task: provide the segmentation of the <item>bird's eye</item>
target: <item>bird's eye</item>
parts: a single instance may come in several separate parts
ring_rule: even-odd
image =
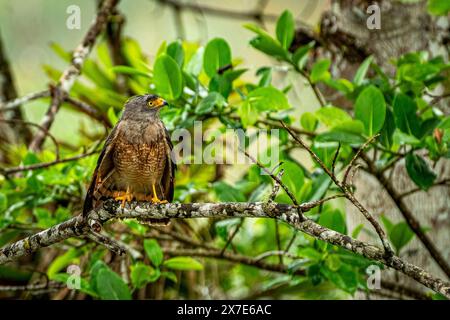
[[[154,107],[154,101],[153,100],[149,100],[151,101],[147,101],[149,102],[147,103],[149,107]]]

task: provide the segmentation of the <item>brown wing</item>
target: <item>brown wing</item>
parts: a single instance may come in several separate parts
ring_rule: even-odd
[[[170,136],[166,128],[164,128],[165,133],[166,151],[167,149],[166,163],[165,167],[161,181],[161,185],[163,186],[164,195],[164,199],[170,202],[173,200],[174,192],[174,185],[176,165],[172,160],[171,152],[173,148],[173,145],[170,139]]]
[[[116,139],[120,122],[119,121],[112,130],[107,138],[104,146],[102,150],[98,159],[96,167],[94,171],[90,185],[88,189],[84,203],[83,210],[83,215],[85,216],[94,208],[94,204],[97,199],[96,198],[95,194],[102,180],[106,178],[114,169],[114,165],[112,157]]]

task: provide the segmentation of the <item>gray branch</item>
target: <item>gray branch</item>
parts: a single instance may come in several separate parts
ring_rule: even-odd
[[[201,203],[179,204],[175,203],[159,205],[133,202],[121,208],[119,202],[108,200],[96,211],[91,211],[86,220],[80,215],[60,224],[16,242],[0,249],[0,265],[47,246],[60,242],[71,237],[77,237],[85,235],[91,232],[91,227],[99,227],[111,219],[123,219],[134,218],[138,219],[189,218],[202,218],[206,217],[213,218],[241,217],[254,218],[275,218],[288,224],[300,231],[331,244],[339,246],[372,260],[380,262],[387,266],[399,271],[412,278],[427,287],[450,298],[450,284],[433,276],[424,270],[403,260],[396,256],[386,257],[384,250],[380,247],[363,242],[324,227],[309,219],[300,222],[297,207],[292,205],[260,202],[254,203]],[[302,203],[300,207],[304,213],[317,205],[321,202]]]

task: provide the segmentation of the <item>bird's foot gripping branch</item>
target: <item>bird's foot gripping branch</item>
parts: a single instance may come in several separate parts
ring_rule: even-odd
[[[354,239],[348,236],[322,226],[308,218],[301,219],[298,208],[305,212],[323,203],[323,201],[304,203],[299,206],[264,202],[248,203],[197,203],[181,204],[175,203],[156,205],[150,203],[136,202],[128,203],[123,209],[119,201],[107,200],[99,210],[89,212],[87,218],[79,215],[67,221],[35,234],[0,249],[0,265],[8,262],[47,246],[63,241],[71,237],[89,236],[92,232],[90,225],[102,225],[112,219],[162,219],[166,218],[177,219],[204,218],[229,218],[233,217],[250,218],[270,218],[279,220],[315,238],[346,249],[371,260],[378,262],[401,272],[429,288],[445,296],[450,298],[450,284],[429,274],[424,270],[403,260],[397,256],[386,257],[385,251],[380,247]],[[101,243],[103,238],[97,238]],[[112,246],[105,243],[108,248]]]

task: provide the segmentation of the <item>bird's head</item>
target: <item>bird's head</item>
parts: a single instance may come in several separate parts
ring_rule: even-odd
[[[123,117],[137,118],[141,118],[145,115],[151,115],[155,116],[158,115],[159,111],[162,107],[169,105],[165,100],[158,96],[153,94],[146,94],[144,95],[140,95],[134,96],[127,100],[125,104],[125,108],[124,110]]]

